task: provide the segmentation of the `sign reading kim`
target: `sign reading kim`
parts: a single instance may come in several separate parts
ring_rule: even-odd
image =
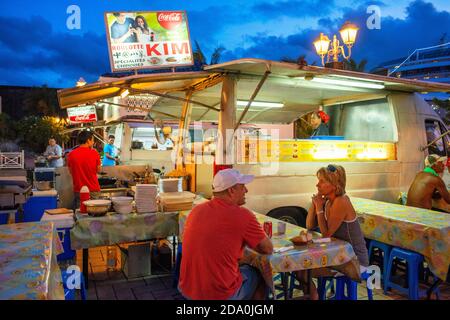
[[[193,65],[194,63],[189,33],[186,11],[165,11],[151,12],[147,11],[145,12],[109,12],[105,13],[105,20],[111,68],[113,72],[120,71],[155,68],[183,66]]]
[[[84,106],[80,107],[68,108],[67,110],[69,122],[72,124],[83,123],[93,122],[97,121],[97,117],[96,110],[95,106]]]

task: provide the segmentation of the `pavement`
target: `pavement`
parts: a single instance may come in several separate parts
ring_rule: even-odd
[[[119,251],[117,254],[119,258],[115,270],[108,271],[106,264],[106,247],[89,248],[89,280],[87,294],[87,300],[184,300],[178,290],[172,286],[173,282],[172,273],[159,269],[154,268],[151,275],[132,279],[128,279],[121,270]],[[408,300],[407,296],[395,290],[384,294],[382,289],[374,289],[373,294],[374,300]],[[440,300],[450,300],[450,284],[445,284],[440,286]],[[367,300],[367,289],[363,283],[358,286],[358,300]],[[75,263],[82,267],[82,251],[78,249]],[[299,290],[294,290],[294,298],[299,298],[303,293]],[[426,286],[421,284],[421,289],[425,290]],[[432,299],[437,299],[433,294]]]

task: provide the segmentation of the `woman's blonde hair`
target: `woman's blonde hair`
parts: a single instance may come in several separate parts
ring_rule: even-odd
[[[330,164],[326,167],[322,167],[317,171],[316,175],[319,179],[322,178],[331,184],[336,187],[335,195],[340,196],[345,195],[346,179],[346,174],[345,170],[342,166]]]

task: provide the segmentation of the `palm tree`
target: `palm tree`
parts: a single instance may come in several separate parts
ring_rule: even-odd
[[[204,65],[208,65],[206,57],[202,51],[201,47],[197,41],[195,41],[195,50],[193,53],[194,60],[195,64]],[[226,49],[222,46],[215,48],[211,56],[209,65],[216,64],[220,62],[222,52]]]
[[[193,52],[193,56],[195,64],[204,65],[206,65],[207,64],[205,56],[203,53],[199,44],[196,40],[195,42],[195,51]]]
[[[367,64],[367,59],[365,59],[361,60],[358,64],[353,58],[348,59],[350,60],[345,60],[344,63],[346,65],[346,69],[352,71],[361,72],[365,72],[365,68]]]
[[[222,52],[226,49],[222,46],[215,48],[211,56],[210,63],[211,65],[216,64],[218,64],[220,60]]]
[[[41,87],[33,88],[31,91],[27,92],[24,101],[24,107],[28,114],[32,114],[41,116],[50,115],[58,115],[60,110],[57,97],[56,90],[49,88],[46,84]]]

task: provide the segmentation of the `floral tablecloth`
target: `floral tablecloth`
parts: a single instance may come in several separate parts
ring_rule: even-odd
[[[450,259],[450,214],[424,209],[389,203],[366,199],[351,197],[352,203],[359,217],[359,220],[364,234],[367,238],[372,239],[395,246],[404,248],[422,254],[429,265],[431,270],[436,276],[445,281],[449,269]]]
[[[102,217],[93,217],[77,212],[75,224],[71,231],[71,245],[72,249],[80,249],[106,245],[158,238],[165,238],[172,235],[178,235],[179,226],[178,221],[178,212],[152,213],[145,213],[139,214],[135,213],[127,214],[123,214],[109,213]]]
[[[273,289],[273,274],[280,272],[288,272],[302,270],[314,269],[326,267],[332,267],[346,274],[355,280],[359,280],[359,264],[352,247],[348,242],[332,239],[332,241],[327,243],[313,243],[303,246],[297,246],[293,249],[280,253],[275,253],[271,255],[262,255],[253,250],[246,247],[242,258],[240,262],[252,265],[260,270],[268,286]],[[287,223],[286,224],[286,233],[281,235],[277,235],[277,224],[279,220],[271,218],[265,215],[255,213],[257,220],[262,224],[266,221],[271,221],[273,226],[273,235],[272,240],[275,251],[282,247],[293,246],[289,239],[299,234],[303,228]],[[179,216],[180,228],[180,235],[182,235],[184,224],[190,211],[182,211]],[[314,238],[321,238],[320,234],[314,234]]]
[[[37,299],[64,300],[64,290],[62,284],[61,272],[56,260],[56,256],[64,251],[55,228],[52,222],[31,222],[27,223],[11,224],[0,226],[0,300],[13,299],[18,300]]]

